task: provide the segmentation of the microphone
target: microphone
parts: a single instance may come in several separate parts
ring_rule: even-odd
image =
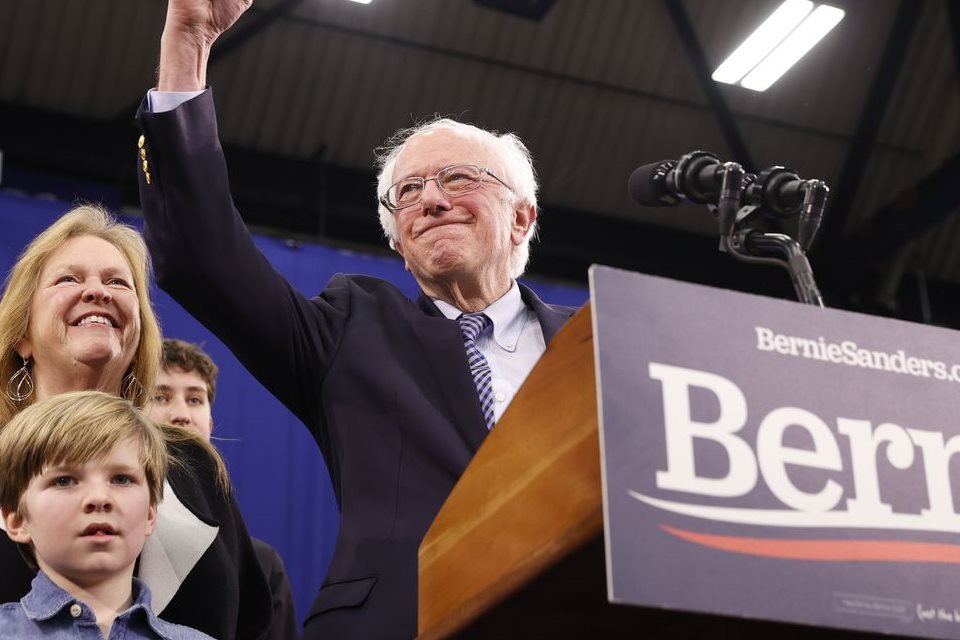
[[[705,151],[694,151],[683,156],[678,160],[664,160],[640,166],[633,171],[628,181],[628,191],[631,199],[644,206],[673,206],[685,200],[703,204],[717,204],[720,197],[725,173],[729,164],[721,162],[717,156]],[[793,171],[781,166],[775,166],[762,171],[759,176],[748,172],[743,175],[744,199],[746,203],[756,205],[777,217],[791,217],[799,213],[804,204],[809,183],[820,182],[803,180]]]
[[[633,171],[628,181],[628,191],[631,199],[644,206],[673,206],[685,200],[703,204],[716,203],[719,196],[723,175],[723,166],[718,157],[711,153],[703,151],[695,151],[682,156],[679,161],[665,160],[641,166]]]
[[[765,210],[779,217],[791,217],[799,212],[804,200],[804,186],[806,181],[800,179],[796,173],[782,166],[773,166],[761,172],[756,178],[755,182],[748,187],[745,195],[748,201],[765,208]]]
[[[633,200],[644,206],[672,206],[686,200],[707,205],[719,222],[720,250],[743,262],[767,264],[782,264],[791,275],[796,292],[801,301],[823,307],[823,302],[804,252],[812,243],[826,207],[829,189],[821,180],[803,180],[794,172],[781,166],[770,167],[757,175],[746,172],[738,162],[721,162],[716,155],[703,151],[693,151],[676,160],[664,160],[641,166],[634,170],[628,179],[628,193]],[[755,214],[782,217],[799,215],[797,239],[783,233],[767,232],[747,226],[756,221]],[[771,252],[782,254],[778,259],[765,254]]]

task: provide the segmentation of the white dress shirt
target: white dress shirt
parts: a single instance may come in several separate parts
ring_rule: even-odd
[[[476,340],[476,346],[487,360],[491,371],[495,419],[499,420],[528,374],[545,350],[545,342],[542,329],[534,311],[523,302],[518,285],[515,280],[506,294],[482,311],[492,320],[492,331],[489,326]],[[447,318],[454,320],[464,312],[441,300],[434,300],[435,304]]]
[[[191,99],[200,95],[207,90],[177,92],[169,91],[159,91],[155,89],[150,89],[147,95],[147,103],[148,111],[154,113],[162,113],[167,111],[171,111]]]

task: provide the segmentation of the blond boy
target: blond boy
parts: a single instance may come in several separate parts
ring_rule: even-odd
[[[86,391],[55,396],[25,409],[0,430],[0,511],[7,534],[39,571],[28,594],[19,602],[0,605],[0,638],[143,639],[193,640],[210,638],[203,633],[159,620],[151,611],[149,589],[132,574],[146,537],[152,533],[169,461],[165,440],[159,428],[126,400],[100,392]]]

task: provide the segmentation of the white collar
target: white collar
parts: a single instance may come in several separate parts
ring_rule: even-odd
[[[210,525],[202,521],[181,502],[169,483],[165,480],[163,498],[157,508],[157,526],[153,533],[147,537],[140,558],[138,577],[148,585],[152,594],[152,608],[159,616],[173,598],[193,568],[214,541],[219,531],[219,527]]]
[[[496,343],[503,349],[509,352],[514,352],[527,319],[527,308],[522,298],[517,282],[513,280],[510,288],[505,294],[482,311],[490,318],[493,324],[493,337]],[[442,300],[434,299],[434,303],[448,319],[454,320],[465,312]]]

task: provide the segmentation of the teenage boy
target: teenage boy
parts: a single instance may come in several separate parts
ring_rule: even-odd
[[[158,376],[155,389],[144,410],[154,420],[194,430],[209,441],[213,430],[212,405],[215,397],[218,368],[210,356],[197,345],[181,340],[168,338],[163,341],[162,369]],[[268,640],[292,640],[299,637],[292,592],[282,559],[274,548],[257,538],[251,538],[258,559],[270,586],[273,603],[273,621],[270,631],[266,636]]]
[[[160,620],[152,613],[149,588],[133,576],[135,562],[156,523],[156,507],[161,497],[169,457],[161,430],[126,400],[100,392],[86,391],[58,395],[24,409],[0,430],[0,510],[7,533],[31,564],[39,569],[29,593],[19,602],[0,605],[0,639],[30,640],[34,638],[188,640],[210,639],[204,633]]]

